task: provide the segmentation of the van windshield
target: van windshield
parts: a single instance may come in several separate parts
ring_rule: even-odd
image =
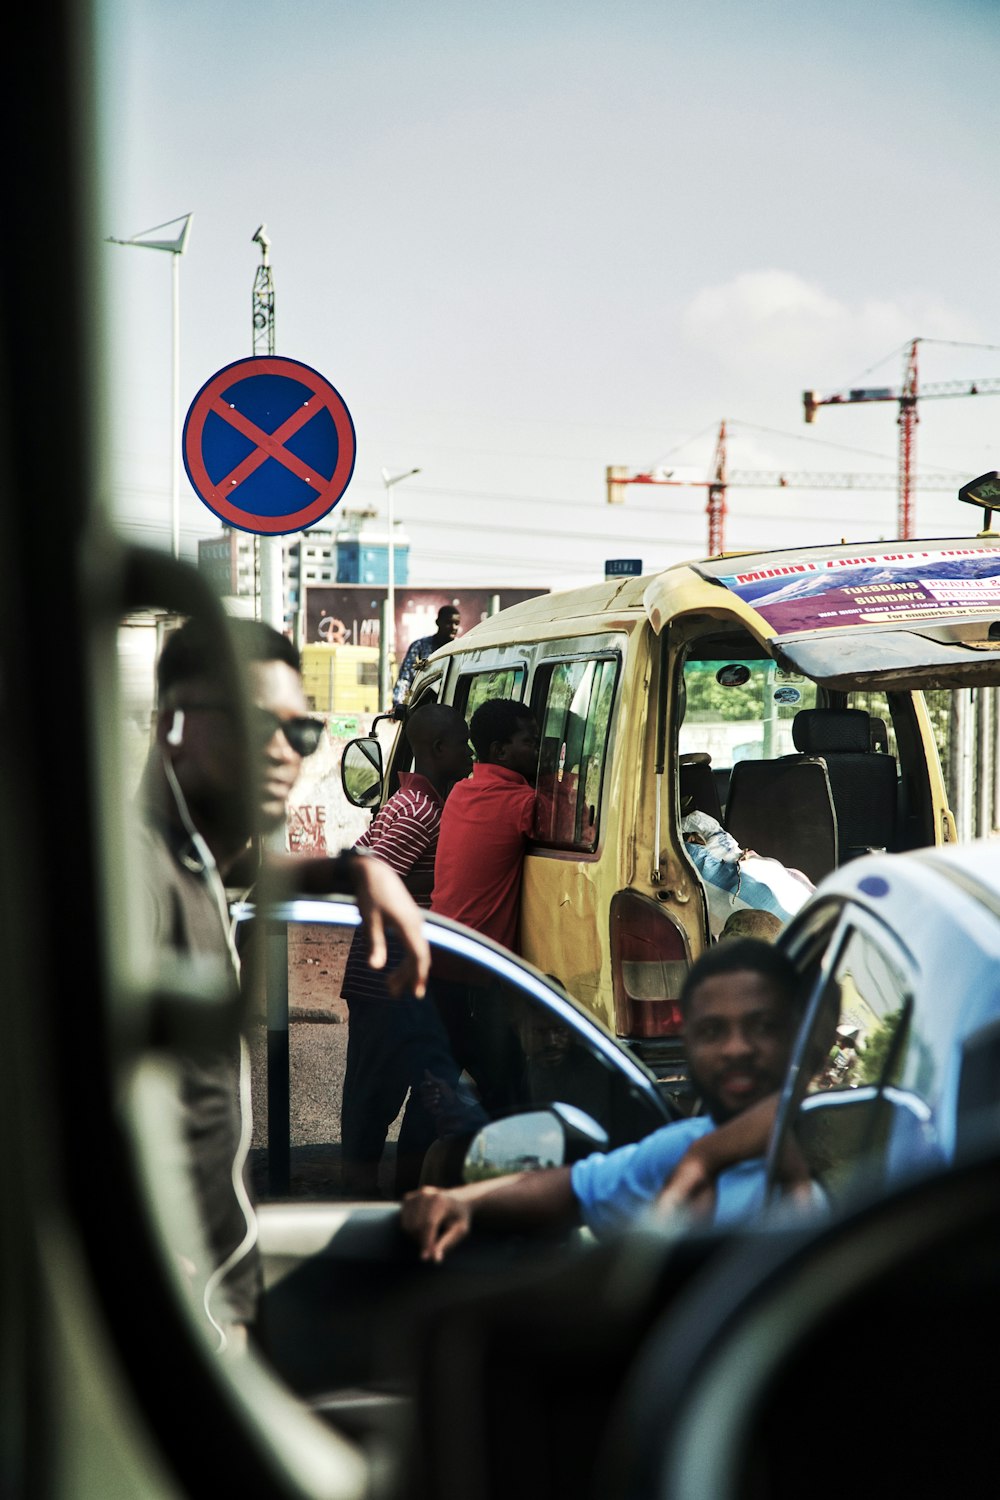
[[[678,738],[680,754],[708,753],[713,768],[727,769],[743,759],[769,759],[793,753],[792,722],[799,710],[816,707],[817,686],[806,677],[782,671],[773,660],[689,660],[684,667],[686,709]]]

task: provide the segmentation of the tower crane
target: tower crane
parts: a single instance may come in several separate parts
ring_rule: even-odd
[[[625,486],[636,484],[707,488],[708,554],[712,557],[725,551],[725,520],[727,512],[727,492],[732,487],[883,490],[893,487],[891,478],[883,473],[769,470],[728,470],[726,421],[722,420],[719,427],[710,477],[704,481],[675,477],[675,471],[660,468],[631,473],[624,466],[608,466],[606,470],[607,502],[613,504],[625,503]],[[928,490],[955,491],[966,481],[964,474],[943,474],[909,478],[911,487]]]
[[[813,391],[803,392],[804,416],[807,423],[814,422],[817,410],[823,406],[861,403],[894,402],[899,406],[898,533],[900,539],[910,539],[914,522],[912,494],[916,486],[913,473],[918,406],[918,400],[933,397],[960,397],[1000,393],[1000,378],[949,381],[929,383],[918,389],[918,344],[926,341],[915,337],[907,346],[904,361],[903,381],[900,387],[860,387],[822,397]]]

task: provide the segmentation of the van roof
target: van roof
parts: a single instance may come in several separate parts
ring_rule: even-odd
[[[600,583],[532,598],[482,622],[435,655],[446,656],[470,646],[492,646],[531,635],[558,636],[577,619],[607,630],[647,616],[657,634],[676,615],[704,613],[733,620],[745,627],[786,670],[800,672],[833,689],[846,689],[870,682],[897,689],[968,686],[1000,681],[1000,536],[854,544],[726,555],[678,564],[659,573]]]
[[[756,616],[753,631],[780,663],[833,688],[853,686],[868,678],[888,687],[953,687],[1000,681],[1000,537],[984,536],[971,539],[928,540],[802,549],[709,560],[693,566],[700,577],[723,588]],[[645,593],[651,619],[658,602],[656,580]]]

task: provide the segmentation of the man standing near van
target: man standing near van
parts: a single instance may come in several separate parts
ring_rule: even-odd
[[[234,942],[224,881],[248,885],[260,878],[307,893],[342,891],[355,895],[368,938],[370,966],[386,965],[386,927],[394,928],[403,960],[386,982],[393,992],[423,993],[431,961],[418,910],[399,878],[381,862],[346,851],[335,859],[268,854],[263,861],[251,842],[254,821],[237,776],[244,752],[234,686],[220,669],[217,633],[194,618],[169,635],[157,664],[158,711],[155,734],[141,788],[141,896],[151,952],[196,966],[202,980],[231,997],[240,983],[240,959]],[[198,1281],[205,1315],[218,1332],[220,1344],[242,1348],[255,1317],[259,1284],[255,1212],[243,1175],[250,1144],[249,1060],[245,1042],[235,1036],[187,1044],[178,1054],[178,1118],[205,1245],[177,1244]],[[250,702],[248,718],[253,740],[246,757],[260,829],[280,826],[303,759],[319,745],[323,726],[307,716],[296,650],[285,637],[261,622],[238,619],[227,622]]]
[[[480,704],[470,720],[470,736],[477,758],[471,778],[455,786],[442,813],[431,908],[517,952],[521,882],[524,854],[534,826],[539,736],[536,722],[528,706],[514,700],[496,699]],[[505,1107],[513,1034],[507,1017],[503,990],[437,977],[431,985],[431,996],[448,1031],[454,1059],[475,1081],[479,1101],[490,1115]]]
[[[393,692],[393,705],[405,705],[418,664],[429,657],[433,652],[456,638],[460,627],[460,613],[456,605],[444,605],[437,611],[435,635],[419,638],[411,643],[405,655]]]
[[[455,787],[442,813],[431,910],[463,923],[517,953],[520,891],[524,853],[534,828],[535,794],[539,748],[538,726],[529,708],[516,700],[500,699],[485,701],[471,717],[470,736],[477,758],[471,778]]]
[[[409,994],[392,999],[380,973],[368,967],[366,938],[358,931],[351,945],[341,991],[350,1013],[341,1116],[341,1183],[352,1196],[377,1197],[379,1167],[388,1131],[410,1093],[396,1149],[396,1194],[416,1185],[422,1156],[435,1133],[422,1105],[419,1088],[433,1063],[449,1082],[458,1083],[433,1007]],[[402,732],[413,753],[413,771],[400,773],[400,789],[387,801],[354,847],[365,849],[396,871],[419,906],[429,907],[441,815],[451,789],[469,775],[472,763],[466,721],[449,705],[427,703],[409,713]],[[390,938],[388,967],[393,968],[397,944]]]

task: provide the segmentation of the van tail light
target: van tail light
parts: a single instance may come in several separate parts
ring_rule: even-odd
[[[667,913],[655,902],[632,891],[620,891],[613,897],[610,910],[612,967],[616,1028],[622,1036],[652,1038],[680,1035],[682,1020],[678,997],[688,969],[689,959],[683,934]]]

